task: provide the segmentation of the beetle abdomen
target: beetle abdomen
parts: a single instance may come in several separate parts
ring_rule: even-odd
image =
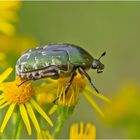
[[[16,66],[16,71],[17,75],[20,75],[20,73],[26,73],[39,70],[42,69],[44,69],[49,66],[57,66],[63,69],[66,69],[67,68],[67,64],[68,58],[67,53],[66,53],[62,51],[58,51],[57,53],[53,51],[47,51],[46,47],[45,46],[43,47],[38,48],[34,49],[31,49],[24,53],[18,60]]]

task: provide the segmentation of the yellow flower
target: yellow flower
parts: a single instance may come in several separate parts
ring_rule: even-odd
[[[4,73],[0,75],[0,80],[1,86],[0,84],[0,89],[2,92],[2,94],[0,96],[0,109],[2,109],[7,106],[9,105],[9,108],[5,116],[0,129],[0,132],[3,132],[13,112],[15,107],[17,106],[19,107],[19,111],[26,127],[29,135],[31,135],[32,132],[29,119],[29,116],[37,132],[40,133],[40,127],[36,117],[33,109],[34,109],[52,126],[53,126],[52,122],[50,119],[38,104],[32,97],[35,93],[34,89],[31,83],[27,82],[18,87],[17,85],[22,82],[23,79],[17,77],[14,81],[2,83],[8,76],[12,71],[12,68],[8,68]]]
[[[20,1],[18,0],[14,1],[0,1],[0,32],[1,32],[7,35],[13,35],[15,32],[15,28],[13,24],[12,23],[17,21],[17,14],[16,14],[20,6]]]
[[[111,100],[112,100],[112,104],[109,106],[105,106],[104,111],[107,117],[106,120],[107,120],[112,123],[117,123],[118,121],[122,122],[122,120],[128,119],[128,117],[129,115],[131,119],[132,117],[130,116],[140,117],[139,108],[140,104],[139,99],[140,101],[140,90],[139,85],[133,82],[125,82],[125,84],[122,84],[121,88],[115,93]]]
[[[82,122],[79,123],[81,124],[76,123],[72,124],[70,128],[70,133],[69,133],[70,135],[69,136],[70,140],[77,139],[90,139],[95,140],[96,136],[96,129],[94,125],[90,123],[85,124]],[[54,139],[53,137],[48,130],[41,130],[40,133],[37,133],[37,139],[44,139],[49,140],[49,139],[53,140]]]
[[[7,57],[5,53],[1,52],[0,53],[0,66],[5,67],[8,65],[7,60],[6,62],[6,57]]]
[[[17,54],[19,58],[19,54],[23,53],[24,51],[37,45],[36,40],[29,36],[18,36],[20,35],[16,36],[12,36],[12,37],[0,35],[0,44],[1,48],[0,46],[0,51],[7,54],[9,53],[13,55],[13,56],[17,56]]]
[[[44,139],[49,140],[49,139],[53,140],[53,138],[49,131],[47,130],[41,130],[40,133],[37,133],[37,139]]]
[[[70,78],[71,77],[60,78],[57,80],[53,80],[49,79],[48,81],[50,82],[46,83],[46,86],[44,83],[44,87],[46,87],[46,93],[46,98],[44,98],[44,93],[45,92],[39,94],[41,94],[43,94],[43,95],[40,95],[38,94],[37,96],[43,97],[41,98],[37,97],[39,103],[45,103],[44,99],[45,100],[46,99],[46,103],[49,102],[53,102],[54,99],[58,97],[61,97],[58,100],[58,104],[64,106],[71,107],[69,106],[74,106],[78,103],[79,97],[80,94],[82,93],[92,106],[93,107],[96,109],[101,116],[105,116],[104,115],[103,113],[95,102],[91,95],[91,94],[94,95],[99,98],[105,101],[110,102],[110,100],[101,94],[96,93],[89,84],[88,80],[83,76],[78,73],[77,74],[72,83],[72,84],[69,89],[66,95],[65,94],[65,89],[66,85]],[[47,98],[47,96],[48,94],[56,97],[54,98],[50,101],[50,98]]]
[[[50,85],[47,86],[46,83],[42,83],[41,85],[36,88],[36,90],[38,94],[36,96],[38,102],[41,106],[45,106],[47,104],[53,103],[51,102],[55,99],[56,95],[51,93],[52,92],[48,92],[46,95],[46,88],[48,90],[49,87],[50,89]]]
[[[139,109],[140,105],[140,84],[135,81],[129,80],[131,81],[126,81],[123,83],[121,85],[114,93],[111,94],[113,95],[111,98],[112,102],[111,105],[106,105],[103,110],[105,114],[106,118],[104,118],[104,122],[109,126],[110,124],[110,128],[114,128],[118,130],[120,132],[126,137],[132,139],[139,139],[140,137],[140,113]]]
[[[76,123],[71,125],[73,126],[70,127],[70,139],[80,139],[78,140],[83,139],[95,139],[96,137],[96,129],[94,125],[90,123],[87,123],[85,127],[83,122],[80,122],[80,124]]]

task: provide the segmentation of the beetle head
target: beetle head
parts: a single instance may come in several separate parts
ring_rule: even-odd
[[[97,73],[99,73],[103,72],[104,66],[105,65],[101,63],[100,60],[104,55],[105,57],[106,52],[102,53],[102,54],[98,59],[94,59],[93,63],[92,64],[92,69],[97,69]]]

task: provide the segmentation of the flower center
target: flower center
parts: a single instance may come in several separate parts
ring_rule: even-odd
[[[21,77],[16,77],[15,81],[5,83],[4,86],[4,90],[3,90],[4,92],[3,93],[5,100],[9,101],[11,103],[19,104],[23,104],[29,100],[30,100],[32,96],[33,96],[35,92],[32,85],[30,84],[32,83],[26,82],[19,86],[16,86],[21,83],[24,79],[19,78]]]

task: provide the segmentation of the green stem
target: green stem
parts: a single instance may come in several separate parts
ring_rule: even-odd
[[[19,112],[15,112],[14,116],[15,114],[14,118],[15,116],[14,120],[15,118],[15,124],[14,122],[15,127],[13,135],[13,139],[19,139],[20,137],[21,132],[23,124],[22,125],[22,120],[21,120]]]
[[[63,116],[59,116],[57,121],[56,126],[53,133],[53,138],[57,138],[59,133],[61,130],[66,120]]]
[[[21,132],[22,128],[23,124],[22,126],[22,121],[20,121],[17,131],[15,137],[15,139],[19,139],[20,137]]]
[[[53,138],[57,138],[59,133],[61,130],[65,122],[72,114],[75,106],[67,107],[68,106],[63,106],[59,105],[57,112],[58,110],[58,118],[56,124],[56,126],[53,133]]]

